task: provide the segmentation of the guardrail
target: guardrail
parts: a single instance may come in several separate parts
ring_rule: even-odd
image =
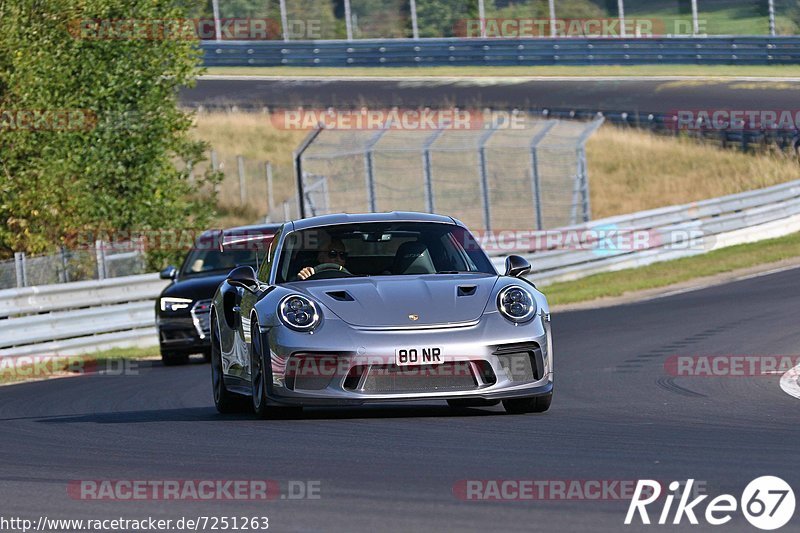
[[[613,38],[460,39],[401,39],[306,41],[203,41],[201,45],[205,66],[304,66],[308,67],[490,65],[500,66],[521,65],[609,65],[664,64],[796,64],[800,59],[800,36],[710,36],[704,37]]]
[[[0,357],[9,356],[52,354],[62,355],[94,350],[135,345],[152,345],[157,343],[155,325],[154,301],[168,282],[160,279],[157,273],[133,276],[4,290],[0,291]]]
[[[597,273],[619,270],[700,254],[723,247],[777,237],[800,231],[800,180],[771,187],[723,197],[597,220],[556,230],[557,234],[571,237],[571,248],[530,251],[516,246],[513,240],[502,250],[506,254],[515,253],[525,257],[533,266],[530,278],[540,285],[577,279]],[[615,247],[615,235],[629,240],[636,236],[643,237],[643,246]],[[495,257],[492,262],[502,271],[503,257]],[[604,236],[611,236],[609,241],[596,242]]]
[[[573,248],[534,251],[516,246],[504,247],[492,262],[502,271],[505,254],[516,253],[524,256],[534,265],[530,278],[540,285],[576,279],[597,273],[625,269],[703,253],[727,246],[776,237],[800,231],[800,180],[767,188],[724,197],[607,218],[554,231],[573,236]],[[32,355],[65,355],[120,346],[157,344],[153,301],[167,283],[155,274],[6,290],[0,291],[0,357]],[[626,233],[643,232],[654,237],[647,247],[626,249],[596,247],[594,241],[598,231]],[[668,238],[676,235],[701,239],[701,246],[688,246],[680,239]]]

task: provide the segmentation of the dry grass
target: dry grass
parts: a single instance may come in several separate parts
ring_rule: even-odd
[[[800,168],[794,158],[781,153],[748,154],[700,144],[690,139],[663,137],[635,130],[625,130],[605,125],[590,141],[587,148],[593,217],[597,218],[704,199],[754,189],[800,178]],[[265,113],[205,113],[197,115],[195,136],[210,143],[218,153],[226,178],[220,190],[220,216],[217,221],[221,226],[258,222],[267,214],[266,185],[264,163],[269,160],[273,163],[275,204],[279,212],[277,218],[283,217],[283,200],[293,201],[294,191],[292,152],[306,135],[305,131],[281,130],[274,127]],[[236,154],[244,155],[246,161],[247,189],[246,206],[240,206]],[[292,215],[297,216],[292,203]]]
[[[606,125],[588,142],[587,151],[593,217],[597,218],[710,198],[768,186],[800,178],[800,166],[795,158],[783,153],[748,154],[699,143],[693,139],[657,136],[646,132],[626,130]]]
[[[292,152],[308,132],[276,129],[271,123],[268,115],[257,113],[218,113],[197,113],[194,136],[207,142],[217,152],[220,169],[226,176],[219,190],[219,200],[220,216],[217,221],[220,225],[227,226],[262,221],[268,213],[265,163],[272,162],[274,203],[281,217],[283,213],[282,202],[294,197],[293,164]],[[240,200],[237,155],[244,156],[246,182],[246,204],[242,207]]]

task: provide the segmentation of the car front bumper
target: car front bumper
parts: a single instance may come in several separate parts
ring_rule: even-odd
[[[267,389],[268,398],[276,404],[297,405],[345,405],[397,401],[463,399],[501,400],[546,395],[553,391],[553,359],[549,316],[541,312],[530,323],[516,326],[496,313],[487,313],[477,322],[459,326],[418,329],[358,329],[336,319],[328,319],[312,334],[295,332],[283,326],[261,330],[270,348],[271,377]],[[437,348],[441,354],[437,363],[409,366],[396,366],[395,350],[412,347]]]

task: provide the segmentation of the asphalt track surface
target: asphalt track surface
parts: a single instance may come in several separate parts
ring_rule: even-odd
[[[797,96],[800,83],[796,79],[787,81],[652,79],[635,78],[599,79],[540,79],[476,78],[456,79],[452,78],[386,79],[288,79],[232,77],[227,79],[200,79],[195,88],[183,88],[180,93],[180,101],[187,106],[258,108],[269,107],[289,108],[298,106],[323,107],[350,107],[364,106],[383,108],[394,106],[411,108],[456,106],[464,108],[477,107],[536,109],[541,108],[650,113],[666,113],[681,110],[798,110]]]
[[[797,354],[800,347],[798,269],[644,302],[597,310],[557,313],[553,317],[556,353],[556,393],[552,409],[543,415],[506,415],[499,407],[453,412],[442,402],[350,408],[308,409],[300,419],[258,421],[247,415],[221,416],[213,408],[208,364],[164,368],[158,362],[141,367],[136,375],[67,378],[0,388],[0,447],[3,453],[0,481],[0,516],[67,518],[179,518],[183,516],[268,516],[272,531],[575,531],[674,530],[674,526],[623,527],[627,501],[462,501],[453,495],[454,483],[466,479],[605,480],[703,480],[710,495],[729,493],[738,498],[748,482],[761,475],[778,475],[800,490],[800,465],[798,461],[798,400],[780,391],[778,375],[751,377],[670,377],[663,365],[672,354]],[[83,501],[67,496],[69,480],[140,480],[235,479],[318,480],[322,496],[316,500],[232,501]],[[692,531],[756,531],[739,514],[725,527],[694,526]],[[798,530],[799,513],[783,530]]]

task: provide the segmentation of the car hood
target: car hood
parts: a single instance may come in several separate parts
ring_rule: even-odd
[[[382,276],[346,279],[295,282],[288,285],[320,302],[348,324],[359,327],[431,326],[473,321],[480,318],[499,276],[477,273],[473,274],[447,274],[408,276]],[[418,315],[418,320],[412,320],[410,315]]]
[[[228,272],[205,275],[200,275],[181,278],[169,286],[162,292],[162,296],[189,298],[196,300],[212,299],[219,285],[227,278]]]

